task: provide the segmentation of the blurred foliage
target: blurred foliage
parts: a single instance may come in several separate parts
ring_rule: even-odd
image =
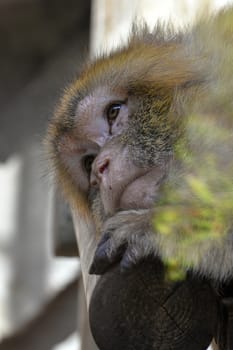
[[[192,267],[192,265],[198,264],[198,253],[193,260],[193,255],[191,251],[197,251],[200,246],[206,243],[207,250],[211,240],[220,241],[225,236],[229,229],[232,221],[233,205],[233,166],[231,148],[233,136],[232,130],[216,124],[213,118],[201,115],[191,116],[187,123],[186,128],[187,133],[192,136],[192,144],[190,149],[189,138],[184,138],[178,142],[175,150],[176,158],[179,163],[179,173],[174,174],[175,180],[171,181],[165,186],[162,198],[156,208],[156,217],[154,221],[155,228],[167,241],[170,238],[178,243],[172,253],[169,251],[166,263],[168,266],[168,277],[173,280],[183,278],[184,274],[184,266]],[[193,147],[196,141],[196,148]]]
[[[198,99],[187,107],[183,134],[176,143],[175,150],[175,166],[171,171],[170,178],[164,187],[162,198],[156,205],[156,216],[154,220],[154,226],[160,237],[162,253],[167,267],[167,277],[172,280],[183,279],[186,267],[195,269],[205,253],[210,251],[213,246],[222,244],[227,233],[233,229],[233,100],[232,96],[233,86],[233,43],[232,39],[233,27],[233,9],[221,13],[211,22],[202,21],[199,25],[199,34],[200,46],[204,43],[206,56],[210,63],[210,83],[207,90],[198,95]]]

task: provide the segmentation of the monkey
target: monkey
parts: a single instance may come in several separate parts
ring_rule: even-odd
[[[47,149],[50,154],[57,181],[71,205],[77,208],[83,217],[88,221],[93,213],[99,236],[104,232],[95,256],[90,273],[104,274],[107,267],[120,257],[122,266],[126,269],[147,255],[154,254],[165,258],[173,250],[174,239],[163,240],[160,235],[155,233],[150,221],[154,215],[153,202],[161,196],[160,190],[172,167],[174,175],[179,165],[173,161],[174,149],[185,132],[187,114],[197,113],[208,116],[212,113],[217,120],[215,109],[221,114],[221,95],[225,93],[226,105],[222,121],[232,127],[232,120],[230,112],[231,96],[231,82],[228,78],[232,73],[231,66],[232,50],[230,44],[232,29],[230,22],[232,10],[222,12],[214,18],[199,22],[194,28],[182,31],[176,31],[170,26],[156,25],[151,33],[145,25],[140,28],[134,28],[128,42],[109,54],[103,54],[92,62],[88,62],[78,78],[66,90],[48,127],[47,140]],[[224,281],[232,275],[232,239],[228,238],[222,247],[211,245],[195,263],[200,274]],[[101,166],[96,165],[101,158],[101,149],[106,152],[108,145],[119,146],[117,157],[121,160],[114,166],[121,171],[112,175],[111,185],[118,184],[114,191],[104,191],[102,175],[100,191],[95,189],[99,174],[103,175],[113,162],[106,158]],[[137,192],[142,185],[146,195],[137,196]],[[123,182],[119,181],[118,174],[122,175]],[[228,23],[228,29],[223,23]]]

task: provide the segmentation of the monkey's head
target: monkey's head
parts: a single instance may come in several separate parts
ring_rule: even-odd
[[[140,168],[139,174],[145,175],[145,167],[153,167],[158,164],[163,164],[163,160],[171,154],[174,137],[178,137],[177,127],[181,114],[179,101],[184,90],[188,90],[199,83],[202,78],[198,63],[185,50],[181,35],[163,34],[158,27],[152,35],[145,29],[139,32],[135,31],[127,45],[107,55],[103,55],[87,65],[83,70],[79,78],[72,83],[66,90],[56,110],[54,117],[49,126],[47,138],[47,142],[58,181],[71,204],[78,205],[80,211],[87,212],[87,199],[90,188],[90,177],[92,164],[100,149],[110,140],[115,137],[120,137],[120,142],[123,147],[127,144],[128,157],[134,165]],[[157,168],[158,177],[156,183],[161,178],[161,170]]]

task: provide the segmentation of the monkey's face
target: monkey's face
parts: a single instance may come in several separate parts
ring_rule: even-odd
[[[145,90],[136,95],[122,90],[112,90],[108,87],[97,87],[78,101],[73,109],[66,107],[65,113],[69,112],[69,122],[62,116],[56,119],[57,134],[55,138],[55,151],[57,166],[57,173],[61,178],[61,184],[69,187],[68,199],[72,196],[76,202],[75,194],[82,193],[87,197],[91,188],[91,183],[99,188],[104,209],[106,214],[112,214],[121,209],[127,209],[148,208],[152,206],[157,197],[160,185],[165,175],[168,162],[167,149],[170,150],[168,132],[172,127],[168,128],[167,117],[171,102],[170,91],[165,95],[166,90],[159,94],[150,90],[145,97]],[[91,166],[96,158],[95,165]],[[74,185],[70,191],[71,184]]]
[[[174,91],[191,81],[195,82],[196,72],[192,67],[188,59],[180,57],[179,47],[170,43],[163,45],[155,45],[151,40],[144,42],[140,36],[132,40],[132,45],[121,49],[107,56],[101,57],[85,68],[78,80],[73,82],[63,97],[50,125],[47,139],[58,181],[62,188],[68,200],[76,204],[83,203],[77,197],[87,197],[90,186],[90,176],[92,163],[102,147],[114,136],[121,135],[121,144],[129,149],[128,158],[132,157],[137,167],[137,178],[148,172],[148,168],[154,167],[153,171],[161,173],[157,165],[164,157],[164,153],[170,152],[172,137],[167,135],[175,135],[169,130],[174,130],[172,122],[167,123],[167,115],[173,102]],[[126,183],[119,183],[120,188],[126,188]],[[158,180],[161,176],[156,176],[156,184]],[[127,170],[130,164],[125,164]],[[125,162],[118,162],[119,166]]]
[[[74,111],[74,115],[72,121],[72,126],[66,128],[65,120],[59,120],[57,123],[57,128],[60,129],[56,138],[56,156],[61,166],[65,171],[74,185],[82,192],[87,194],[90,187],[90,178],[92,163],[99,151],[109,139],[121,133],[126,127],[128,120],[128,109],[126,97],[123,93],[118,92],[105,88],[98,88],[79,101]]]

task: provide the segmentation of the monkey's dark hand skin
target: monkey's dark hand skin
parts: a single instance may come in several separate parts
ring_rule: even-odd
[[[138,265],[126,275],[121,273],[119,264],[114,266],[101,276],[94,290],[90,304],[89,314],[92,333],[100,350],[173,350],[206,350],[212,339],[216,329],[216,323],[218,312],[218,303],[216,295],[207,281],[188,276],[185,281],[173,283],[165,281],[163,264],[157,259],[149,259]]]
[[[97,247],[92,264],[89,271],[92,274],[96,274],[100,275],[105,273],[111,266],[117,262],[120,264],[120,271],[124,273],[129,271],[143,260],[150,256],[158,255],[159,250],[156,247],[157,242],[155,234],[152,227],[151,220],[152,210],[148,209],[143,210],[128,210],[119,212],[105,222],[103,229],[104,233]]]

